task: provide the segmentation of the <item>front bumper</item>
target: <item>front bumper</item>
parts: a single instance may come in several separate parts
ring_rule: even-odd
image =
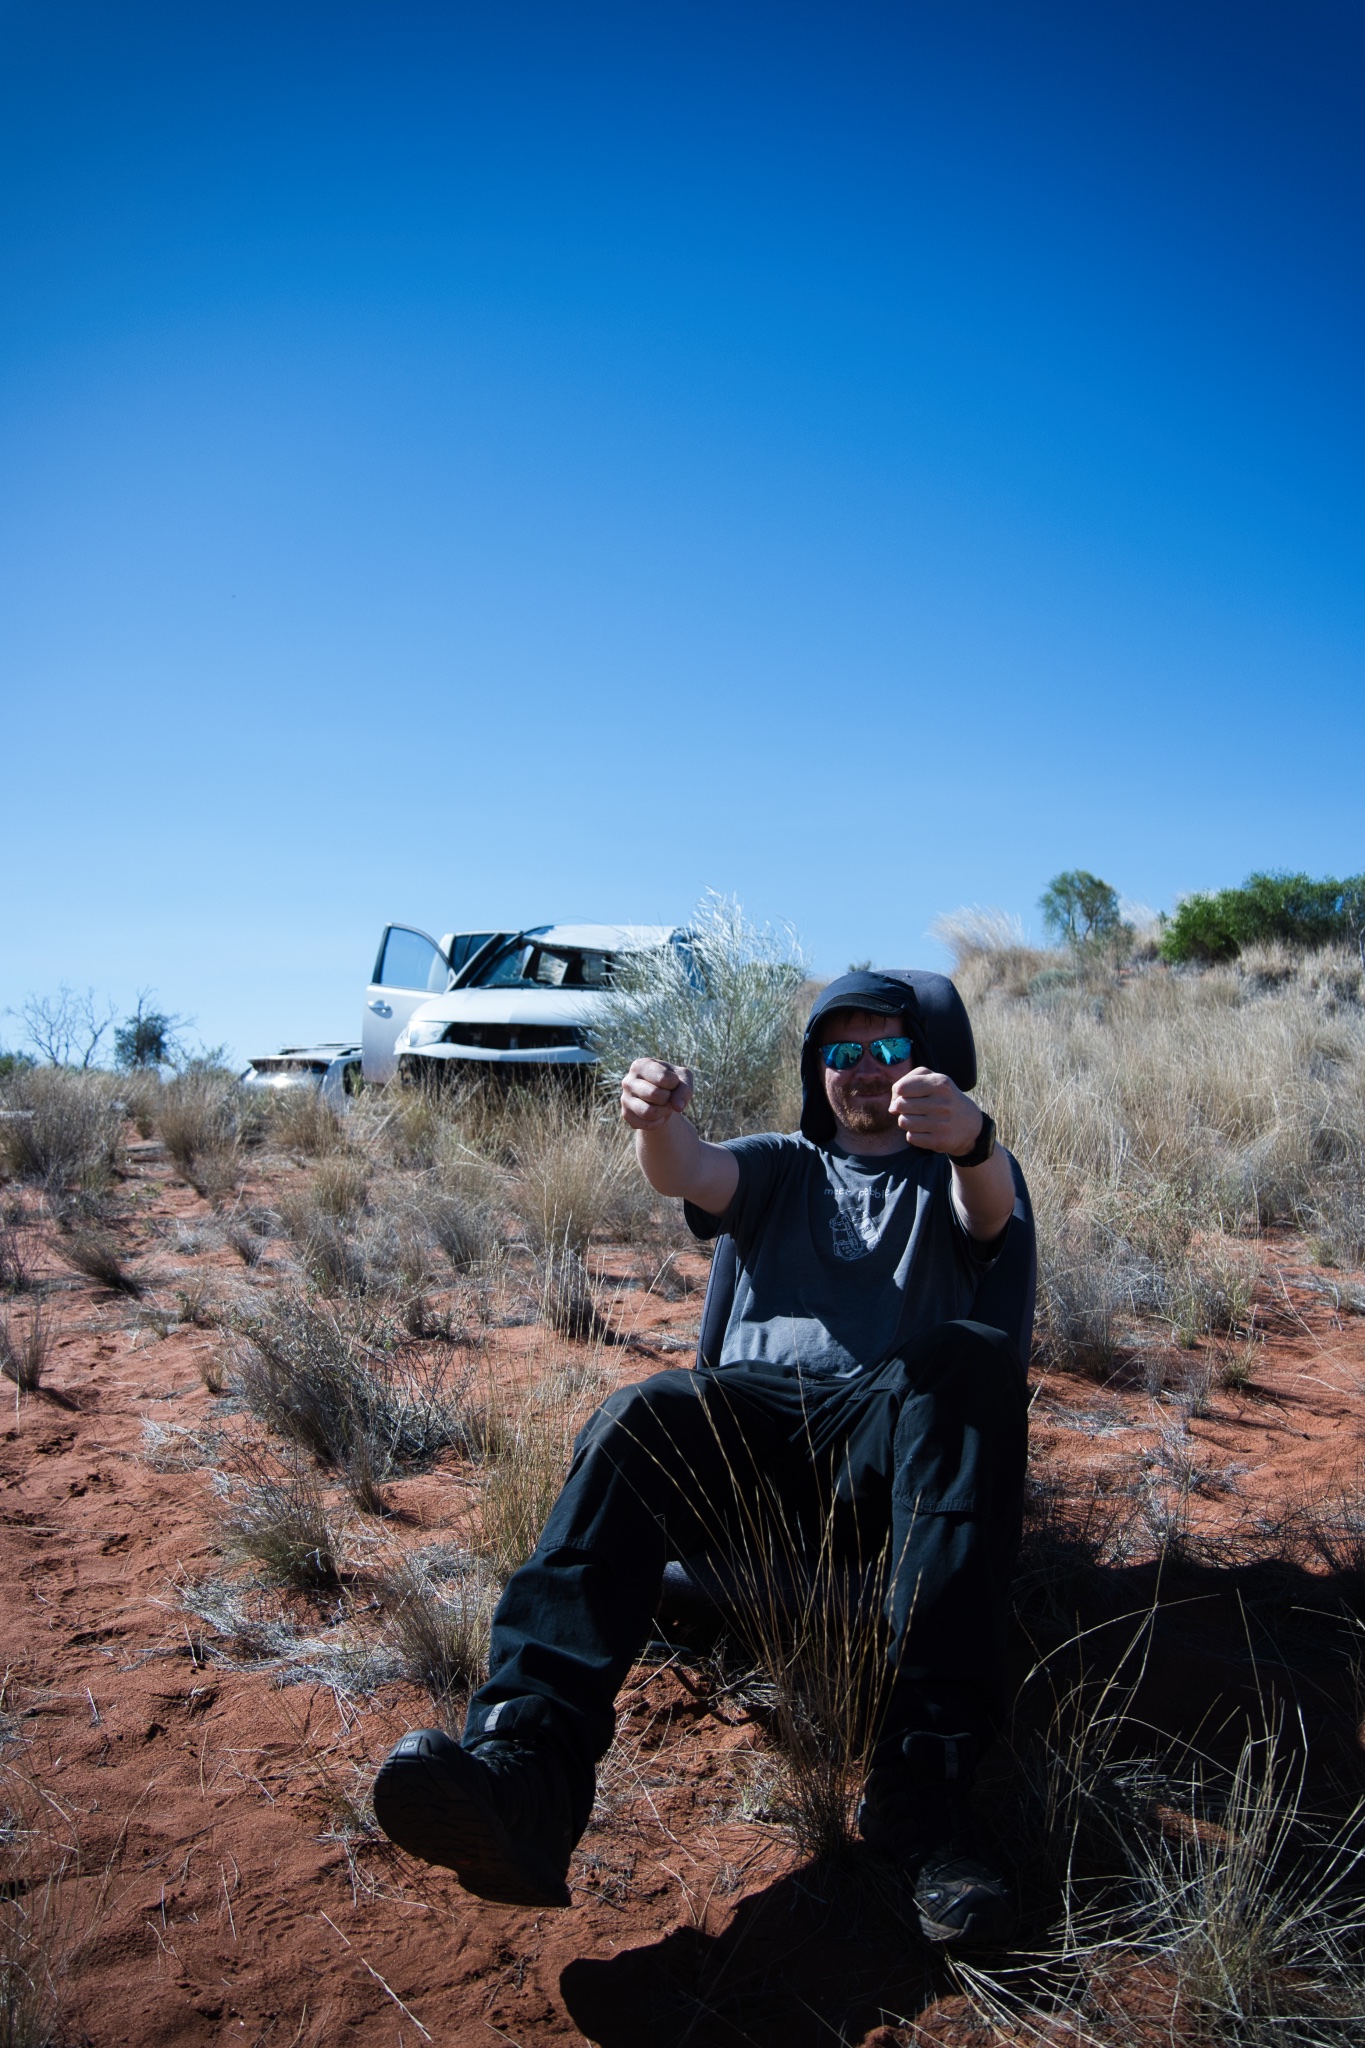
[[[436,1043],[432,1046],[403,1051],[398,1054],[400,1070],[454,1063],[488,1066],[517,1066],[562,1067],[596,1065],[596,1055],[586,1048],[578,1046],[566,1046],[508,1049]]]

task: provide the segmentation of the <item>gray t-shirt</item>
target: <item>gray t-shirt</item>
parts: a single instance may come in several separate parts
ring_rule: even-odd
[[[768,1134],[729,1141],[741,1176],[731,1206],[719,1217],[685,1204],[688,1226],[702,1240],[728,1231],[737,1246],[739,1272],[719,1364],[755,1363],[844,1378],[880,1364],[909,1339],[943,1322],[968,1315],[978,1282],[999,1247],[975,1243],[958,1216],[951,1194],[951,1166],[946,1157],[907,1146],[902,1154],[864,1158],[818,1147],[799,1135]]]

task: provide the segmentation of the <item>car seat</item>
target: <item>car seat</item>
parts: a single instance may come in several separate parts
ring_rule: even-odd
[[[1026,1181],[1017,1160],[1007,1152],[1015,1184],[1015,1204],[996,1258],[980,1279],[965,1319],[1001,1330],[1012,1339],[1025,1372],[1030,1358],[1036,1297],[1037,1264],[1034,1216]],[[948,978],[922,970],[880,970],[907,984],[907,1014],[929,1065],[947,1074],[966,1092],[976,1085],[977,1072],[974,1042],[965,1006]],[[752,1605],[755,1595],[752,1566],[720,1551],[667,1561],[659,1610],[661,1620],[719,1623]],[[734,1297],[738,1268],[737,1249],[728,1234],[717,1239],[703,1305],[695,1362],[697,1369],[718,1363]],[[775,1564],[763,1589],[764,1602],[792,1610],[809,1596],[810,1576]],[[873,1577],[850,1562],[844,1569],[844,1594],[859,1605],[879,1601],[880,1586],[872,1584]]]

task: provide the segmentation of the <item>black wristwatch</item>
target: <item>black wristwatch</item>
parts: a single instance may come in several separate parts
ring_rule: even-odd
[[[996,1129],[994,1121],[989,1114],[982,1112],[983,1119],[981,1129],[977,1139],[969,1151],[961,1155],[949,1155],[952,1163],[961,1168],[977,1167],[986,1162],[993,1154],[996,1144]]]

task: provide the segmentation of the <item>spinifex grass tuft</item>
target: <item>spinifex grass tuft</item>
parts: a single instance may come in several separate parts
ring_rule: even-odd
[[[283,1089],[270,1100],[267,1124],[268,1138],[282,1150],[322,1159],[339,1149],[343,1142],[341,1124],[331,1105],[313,1087]]]
[[[809,1550],[781,1520],[780,1509],[752,1531],[750,1556],[757,1560],[739,1575],[745,1594],[739,1614],[739,1635],[772,1684],[770,1732],[781,1760],[784,1814],[801,1850],[813,1858],[838,1861],[853,1843],[853,1815],[870,1743],[876,1729],[887,1677],[886,1635],[879,1608],[887,1577],[885,1555],[862,1562],[837,1555],[831,1522]]]
[[[448,1349],[417,1354],[396,1349],[397,1332],[380,1319],[366,1317],[294,1290],[279,1289],[262,1308],[238,1320],[238,1383],[249,1405],[272,1430],[307,1449],[326,1464],[346,1470],[363,1460],[376,1481],[399,1467],[424,1464],[440,1451],[470,1441],[466,1401],[468,1374]]]
[[[137,1298],[144,1293],[143,1283],[126,1265],[116,1239],[109,1233],[93,1227],[77,1227],[65,1238],[58,1241],[57,1250],[68,1265],[109,1289]]]
[[[42,1067],[14,1073],[3,1089],[3,1105],[10,1113],[0,1124],[0,1154],[19,1179],[40,1182],[51,1192],[77,1185],[93,1189],[106,1187],[120,1160],[123,1118],[117,1099],[117,1079],[106,1073]]]
[[[0,1371],[22,1392],[37,1392],[41,1386],[52,1347],[53,1333],[40,1305],[35,1303],[26,1321],[18,1327],[8,1314],[0,1323]]]
[[[246,1265],[253,1268],[259,1264],[265,1251],[268,1239],[244,1221],[235,1221],[226,1225],[225,1236],[228,1243]]]
[[[386,1635],[401,1658],[406,1677],[429,1690],[439,1716],[446,1725],[454,1724],[457,1700],[479,1682],[486,1669],[490,1607],[489,1592],[482,1578],[473,1573],[449,1585],[440,1586],[417,1558],[397,1558],[385,1571],[381,1587],[388,1612]]]
[[[650,1230],[657,1200],[639,1172],[628,1140],[614,1114],[606,1115],[598,1104],[536,1095],[517,1110],[510,1137],[518,1168],[511,1188],[512,1203],[523,1224],[528,1242],[541,1257],[582,1256],[592,1238],[633,1239]]]
[[[524,1401],[510,1413],[500,1400],[491,1399],[483,1423],[484,1475],[479,1527],[480,1548],[498,1576],[505,1579],[529,1558],[563,1483],[570,1459],[580,1411],[566,1398]]]
[[[0,1217],[0,1293],[11,1294],[30,1291],[34,1285],[34,1277],[22,1235],[20,1213]]]
[[[1087,1710],[1076,1693],[1063,1702],[1036,1769],[1024,1775],[1025,1806],[1010,1819],[1024,1895],[1057,1902],[1053,1925],[1033,1936],[1019,1965],[986,1970],[960,1961],[955,1973],[981,2024],[1008,2041],[1073,2042],[1080,2048],[1122,2048],[1155,2040],[1220,2048],[1354,2048],[1365,2028],[1365,1951],[1360,1938],[1360,1876],[1365,1863],[1365,1811],[1359,1806],[1332,1826],[1309,1814],[1303,1798],[1303,1764],[1288,1761],[1274,1715],[1247,1737],[1230,1768],[1187,1748],[1156,1755],[1141,1745],[1153,1732],[1129,1717],[1127,1700],[1107,1687]]]
[[[568,1243],[549,1248],[538,1260],[541,1289],[541,1319],[547,1327],[575,1340],[585,1342],[601,1341],[610,1335],[610,1330],[597,1304],[588,1270],[581,1256]]]
[[[75,2031],[66,2005],[68,1976],[77,1958],[89,1955],[99,1941],[113,1904],[126,1840],[126,1821],[100,1865],[83,1851],[69,1800],[60,1804],[39,1785],[28,1752],[10,1747],[6,1764],[0,1767],[0,2043],[5,2048],[60,2048],[85,2034]]]
[[[239,1184],[242,1172],[242,1146],[257,1135],[263,1112],[260,1104],[252,1101],[233,1075],[218,1068],[193,1068],[181,1074],[163,1088],[157,1111],[158,1133],[185,1179],[208,1200],[221,1201]]]
[[[261,1451],[245,1445],[239,1454],[236,1472],[226,1482],[227,1492],[221,1520],[234,1550],[260,1564],[281,1584],[304,1591],[335,1585],[339,1572],[338,1548],[322,1490],[315,1474],[303,1464],[277,1465]]]

